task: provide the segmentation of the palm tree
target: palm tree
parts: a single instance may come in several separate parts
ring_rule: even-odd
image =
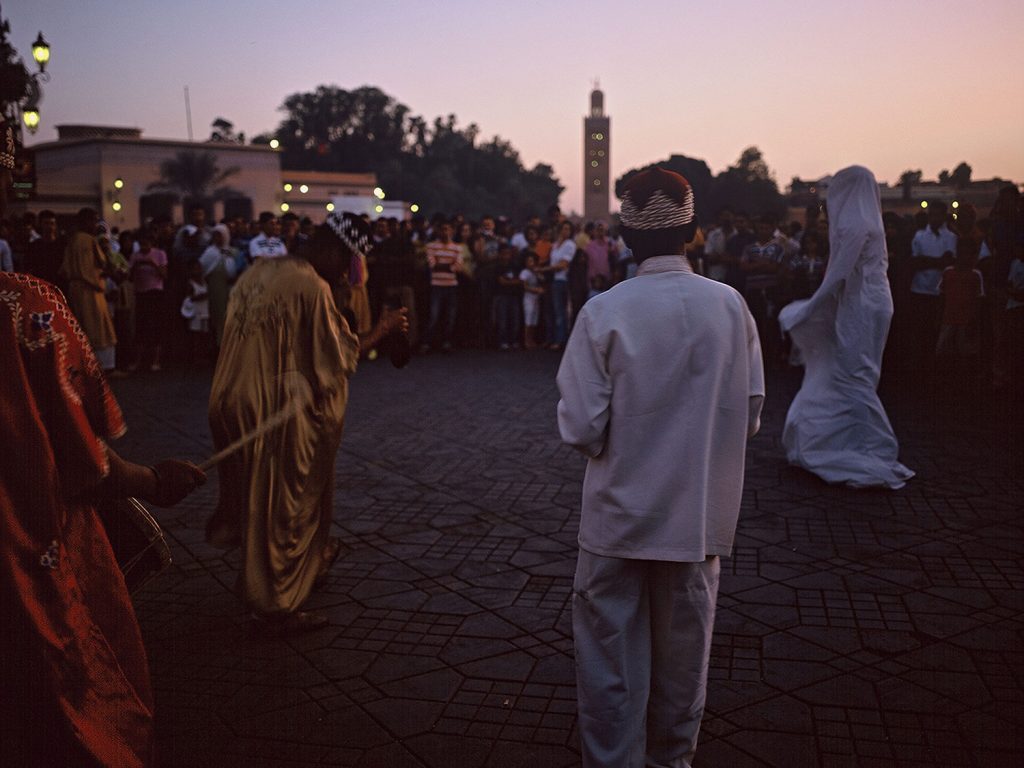
[[[151,191],[170,193],[185,201],[198,202],[242,196],[241,192],[222,184],[225,180],[239,172],[239,168],[234,166],[221,170],[217,165],[216,156],[211,152],[201,152],[186,150],[176,153],[174,158],[163,161],[160,166],[160,180],[148,186]]]

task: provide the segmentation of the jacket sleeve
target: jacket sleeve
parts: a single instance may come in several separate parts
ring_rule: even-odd
[[[611,407],[612,383],[604,354],[592,338],[588,314],[584,308],[575,326],[568,342],[557,376],[557,382],[561,397],[557,410],[559,429],[563,441],[591,458],[599,456],[605,447]]]

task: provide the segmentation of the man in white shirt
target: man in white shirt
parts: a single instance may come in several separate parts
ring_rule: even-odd
[[[742,492],[746,440],[757,431],[764,390],[762,362],[756,327],[742,297],[732,287],[695,275],[683,253],[696,228],[692,190],[683,176],[657,168],[635,175],[625,186],[621,209],[622,233],[639,265],[637,276],[588,301],[579,314],[558,373],[558,422],[563,441],[589,456],[584,483],[573,606],[580,730],[584,766],[691,766],[702,714],[721,557],[731,553]]]
[[[281,222],[273,213],[264,211],[260,214],[259,221],[261,232],[249,242],[249,261],[253,262],[257,258],[276,258],[288,255],[287,247],[281,237]]]
[[[708,232],[705,242],[704,249],[705,275],[710,278],[721,282],[725,282],[728,270],[725,260],[727,255],[726,248],[727,242],[736,232],[733,222],[733,212],[727,208],[723,208],[718,215],[719,225]]]
[[[954,263],[957,246],[957,236],[945,226],[947,210],[945,203],[933,200],[928,207],[928,226],[916,232],[912,241],[910,267],[913,275],[911,279],[908,326],[912,332],[913,350],[917,368],[929,368],[934,359],[941,307],[940,286],[943,270]]]

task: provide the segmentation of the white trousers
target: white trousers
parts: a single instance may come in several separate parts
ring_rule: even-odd
[[[584,768],[690,768],[705,704],[708,667],[720,570],[719,557],[710,557],[700,564],[601,557],[580,549],[573,593],[573,623],[582,757]]]

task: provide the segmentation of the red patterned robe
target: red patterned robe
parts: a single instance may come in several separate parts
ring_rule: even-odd
[[[25,274],[0,273],[0,594],[0,765],[66,765],[143,766],[152,764],[153,742],[152,696],[144,648],[125,584],[98,516],[85,496],[110,472],[105,443],[125,431],[121,413],[103,377],[88,342],[59,291],[47,283]]]

